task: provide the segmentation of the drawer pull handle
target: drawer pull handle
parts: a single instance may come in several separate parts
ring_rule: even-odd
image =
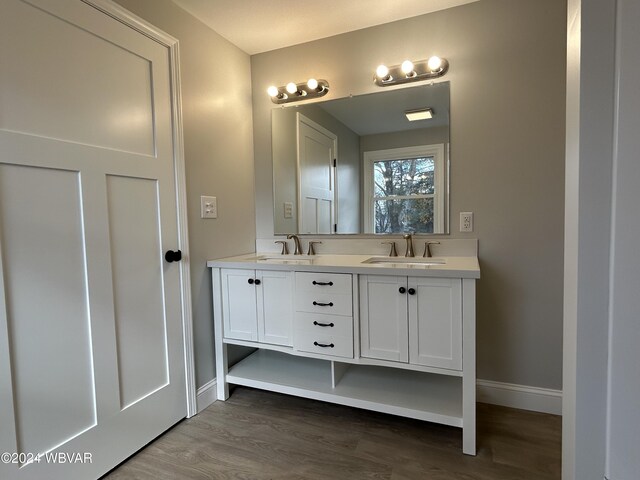
[[[316,306],[326,306],[333,307],[333,302],[326,303],[322,303],[314,301],[313,300],[313,305]]]
[[[333,282],[332,281],[326,282],[321,282],[313,281],[312,283],[313,285],[324,286],[333,286]]]
[[[314,345],[319,347],[326,348],[334,348],[334,344],[333,343],[329,344],[323,344],[319,343],[316,341],[314,341]]]
[[[313,324],[317,326],[324,327],[334,327],[334,323],[327,323],[329,324],[324,323],[320,323],[316,321],[314,321]]]

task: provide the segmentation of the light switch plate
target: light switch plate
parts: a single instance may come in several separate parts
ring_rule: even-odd
[[[473,212],[460,212],[460,232],[473,232]]]
[[[293,214],[292,215],[293,209],[293,203],[291,202],[284,202],[284,218],[292,218]]]
[[[217,218],[217,201],[216,197],[210,196],[201,196],[201,218],[205,219],[212,218]]]

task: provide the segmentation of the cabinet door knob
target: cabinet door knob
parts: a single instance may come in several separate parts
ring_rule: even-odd
[[[319,347],[326,348],[334,348],[334,344],[333,343],[329,344],[323,344],[319,343],[316,341],[314,341],[314,345]]]
[[[408,292],[410,295],[414,295],[416,292],[417,291],[413,288],[409,288],[408,291]]]
[[[406,288],[404,287],[400,287],[399,289],[399,293],[404,294],[406,293]]]
[[[255,279],[255,285],[259,285],[261,284],[261,280],[257,279]]]
[[[169,263],[180,261],[182,259],[182,255],[180,250],[172,251],[174,250],[168,250],[165,254],[164,259]]]
[[[254,284],[254,279],[250,278],[248,280],[249,285],[250,284]]]

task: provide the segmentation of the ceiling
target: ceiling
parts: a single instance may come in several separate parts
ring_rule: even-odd
[[[479,0],[323,0],[319,2],[302,2],[298,0],[172,0],[177,4],[200,20],[229,41],[251,55],[386,23],[474,2]]]

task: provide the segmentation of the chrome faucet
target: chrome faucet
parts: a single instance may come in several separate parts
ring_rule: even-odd
[[[431,245],[440,244],[440,242],[438,241],[429,241],[425,243],[425,248],[424,250],[423,257],[432,257],[431,246],[430,248]]]
[[[302,250],[299,237],[297,235],[293,234],[289,234],[288,236],[287,234],[287,239],[292,239],[294,240],[295,248],[294,255],[300,255],[302,254]]]
[[[414,250],[413,251],[412,235],[410,234],[404,234],[403,237],[406,241],[406,248],[405,257],[415,257]]]

